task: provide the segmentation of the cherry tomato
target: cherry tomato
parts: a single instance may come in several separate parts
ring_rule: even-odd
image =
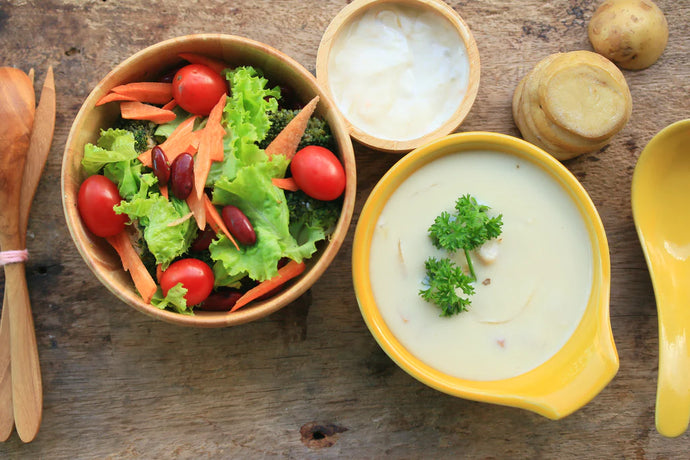
[[[209,67],[199,64],[189,64],[179,69],[173,78],[172,85],[172,93],[175,100],[181,108],[193,114],[207,116],[223,94],[227,93],[228,89],[228,85],[225,79],[215,71]]]
[[[293,178],[302,191],[313,198],[324,201],[329,201],[337,198],[344,192],[346,179],[343,167],[337,157],[328,149],[318,146],[307,146],[297,152],[291,161],[290,166]]]
[[[81,184],[77,199],[77,204],[79,212],[83,222],[90,231],[96,235],[102,237],[114,236],[122,231],[129,219],[127,214],[116,214],[113,207],[119,204],[122,200],[117,187],[112,181],[102,175],[92,175]]]
[[[179,283],[188,290],[184,297],[185,297],[188,306],[196,305],[204,301],[212,291],[215,279],[212,269],[204,262],[200,260],[191,258],[179,260],[171,264],[161,275],[160,284],[164,295],[166,295],[170,289]]]

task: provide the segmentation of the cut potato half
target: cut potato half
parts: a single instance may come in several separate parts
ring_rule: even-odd
[[[517,85],[512,100],[512,112],[514,120],[524,139],[542,148],[560,160],[565,160],[603,148],[626,124],[632,113],[632,99],[624,76],[614,64],[599,54],[584,50],[565,53],[555,53],[542,59]]]
[[[567,130],[589,139],[600,140],[610,137],[621,129],[629,119],[628,99],[622,86],[605,70],[595,65],[580,63],[568,66],[556,71],[542,86],[541,101],[545,112],[552,121]]]

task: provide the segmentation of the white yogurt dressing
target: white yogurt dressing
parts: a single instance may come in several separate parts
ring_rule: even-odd
[[[345,117],[356,127],[368,134],[379,138],[404,141],[418,138],[438,128],[456,111],[463,99],[468,85],[469,65],[466,48],[459,34],[448,20],[439,14],[409,6],[386,4],[368,9],[349,23],[335,38],[328,65],[328,82],[337,105]]]
[[[371,280],[374,297],[385,322],[396,337],[412,354],[432,367],[453,376],[475,380],[493,380],[513,377],[535,368],[553,356],[568,340],[581,320],[589,298],[593,276],[591,243],[582,217],[573,201],[554,178],[534,164],[503,153],[483,151],[449,155],[434,161],[415,172],[394,192],[381,214],[373,235],[370,258]],[[491,208],[489,215],[503,214],[503,231],[498,244],[498,254],[494,262],[484,263],[474,253],[473,262],[478,280],[469,310],[452,317],[440,317],[440,308],[422,300],[418,293],[425,275],[424,262],[428,256],[446,257],[447,253],[436,249],[431,243],[426,230],[443,210],[452,212],[457,197],[468,193]],[[456,263],[463,264],[464,254],[456,255]]]

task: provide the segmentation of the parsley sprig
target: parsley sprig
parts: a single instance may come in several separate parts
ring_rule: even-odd
[[[441,316],[451,316],[462,311],[466,311],[471,302],[468,298],[462,297],[458,295],[456,289],[460,288],[464,294],[468,296],[474,294],[474,289],[471,278],[464,274],[461,268],[448,258],[438,259],[431,257],[425,261],[426,275],[425,283],[429,288],[420,291],[421,297],[428,302],[438,305],[442,311]]]
[[[486,212],[491,209],[485,205],[480,205],[474,197],[468,194],[457,198],[454,213],[443,211],[429,228],[429,235],[435,247],[453,253],[463,249],[471,276],[466,275],[450,258],[437,259],[430,256],[425,262],[426,276],[424,283],[427,288],[419,291],[420,296],[429,302],[434,303],[442,309],[442,316],[451,316],[467,309],[471,302],[468,297],[462,297],[457,294],[458,288],[467,296],[474,294],[473,284],[478,279],[469,253],[489,240],[499,236],[502,231],[502,214],[491,218]]]

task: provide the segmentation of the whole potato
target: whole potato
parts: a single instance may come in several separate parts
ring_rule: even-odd
[[[588,25],[588,35],[595,51],[611,60],[624,69],[644,69],[655,63],[665,49],[668,38],[668,26],[665,16],[655,3],[650,0],[607,0],[597,8]]]

